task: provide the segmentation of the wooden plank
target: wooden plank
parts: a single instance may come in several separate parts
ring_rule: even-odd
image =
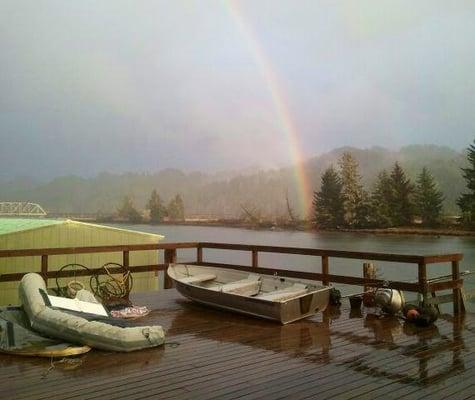
[[[455,261],[459,261],[463,260],[463,254],[461,253],[456,253],[452,254],[434,255],[430,255],[424,256],[423,262],[426,264],[443,263]]]
[[[408,263],[423,263],[427,264],[448,262],[455,261],[459,261],[463,259],[463,254],[459,253],[436,255],[418,255],[396,254],[369,252],[359,252],[321,249],[272,246],[237,244],[230,244],[206,242],[200,242],[200,246],[204,248],[225,249],[231,250],[250,251],[254,250],[262,252],[266,252],[288,254],[296,254],[318,256],[324,256],[340,258],[351,258],[365,260],[371,260],[395,262]]]
[[[432,283],[428,284],[428,291],[432,292],[445,290],[458,288],[459,289],[463,287],[463,279],[457,279],[459,280],[440,282]]]
[[[160,375],[162,375],[161,373]]]
[[[127,270],[129,270],[130,264],[130,254],[129,250],[125,250],[124,252],[123,250],[123,259],[122,263],[123,267]],[[126,282],[125,289],[127,294],[126,297],[127,302],[129,299],[130,288],[129,283],[129,279],[127,279]]]
[[[321,259],[321,272],[323,276],[322,280],[322,284],[328,286],[330,282],[328,278],[329,272],[329,260],[328,256],[322,256]]]
[[[456,315],[463,311],[464,311],[464,306],[462,310],[462,307],[463,303],[461,302],[463,301],[460,288],[453,288],[453,311],[454,315]],[[456,281],[460,279],[459,263],[458,261],[452,261],[452,281]]]
[[[165,251],[164,260],[167,267],[168,269],[168,265],[171,264],[176,263],[177,255],[176,249],[166,249]],[[169,277],[167,273],[165,271],[164,288],[168,289],[173,287],[173,280]]]
[[[422,295],[423,301],[426,301],[428,293],[427,278],[427,274],[426,263],[422,262],[418,264],[418,282],[420,286],[420,292]]]
[[[365,285],[379,287],[383,286],[388,281],[377,279],[366,279],[362,277],[353,277],[338,275],[307,272],[276,268],[259,267],[257,272],[267,275],[273,275],[276,273],[281,276],[319,281],[327,279],[331,282],[338,283],[363,286]],[[391,288],[413,292],[420,292],[420,287],[418,283],[393,281],[389,281],[389,285]],[[209,262],[205,262],[198,265],[214,267],[240,270],[244,271],[255,272],[251,267],[232,264],[215,263]],[[191,265],[197,265],[197,263],[188,263]]]
[[[88,276],[90,276],[99,272],[99,273],[103,274],[105,272],[100,268],[90,268],[89,270],[63,271],[48,271],[47,275],[48,279],[59,277]],[[153,265],[130,266],[129,269],[132,273],[147,272],[158,271],[162,271],[166,270],[167,266],[166,264],[151,264]],[[0,282],[10,282],[22,280],[20,279],[29,272],[24,272],[22,273],[16,273],[0,274]],[[121,269],[117,268],[110,268],[111,273],[122,273]]]
[[[45,280],[47,280],[48,270],[48,256],[46,255],[42,255],[41,258],[41,274]]]
[[[113,394],[119,394],[125,396],[130,400],[141,397],[144,392],[149,396],[162,397],[164,393],[186,385],[189,390],[195,394],[196,398],[200,398],[197,391],[204,388],[207,393],[210,393],[216,389],[218,382],[228,388],[235,380],[246,376],[247,377],[255,376],[257,365],[262,368],[266,368],[267,374],[279,364],[283,361],[283,356],[278,354],[266,354],[247,350],[249,352],[243,352],[243,356],[232,360],[214,363],[206,367],[195,368],[180,376],[172,375],[167,381],[166,386],[155,388],[153,384],[144,387],[144,385],[139,389],[130,386],[127,381],[121,386],[115,386]],[[100,393],[95,392],[98,396],[100,398]],[[210,381],[213,383],[211,388]],[[111,389],[106,392],[110,393]]]
[[[258,251],[256,250],[252,250],[252,264],[251,264],[253,268],[258,268]]]
[[[197,263],[199,263],[203,262],[203,248],[201,247],[197,247]]]
[[[101,246],[71,247],[57,248],[28,249],[14,250],[0,250],[0,258],[11,257],[39,256],[46,255],[60,255],[75,254],[98,253],[105,253],[129,251],[161,250],[172,249],[181,249],[198,248],[198,242],[184,242],[182,243],[147,244],[127,245]]]
[[[124,268],[129,269],[130,264],[129,259],[130,261],[130,251],[128,250],[124,250],[123,253],[123,259],[122,266],[123,264]]]
[[[373,264],[374,263],[363,263],[363,277],[366,279],[375,279],[376,277],[376,270]],[[371,288],[367,286],[364,286],[363,291],[366,292]]]
[[[253,251],[288,254],[293,254],[317,256],[324,256],[342,258],[351,258],[358,259],[396,262],[415,263],[424,262],[426,256],[418,255],[391,254],[381,253],[359,252],[306,248],[283,247],[275,246],[252,245],[242,244],[231,244],[204,242],[200,242],[199,245],[204,248],[217,249],[247,251]],[[459,254],[449,255],[447,256],[451,259],[458,259]]]
[[[445,295],[440,295],[435,297],[429,298],[426,301],[427,304],[431,304],[435,305],[448,303],[453,302],[453,294],[447,294]]]
[[[139,322],[146,324],[161,323],[167,332],[167,342],[179,342],[179,347],[165,347],[124,354],[92,350],[84,359],[84,364],[69,371],[67,364],[58,363],[50,370],[50,360],[27,359],[4,355],[0,364],[0,390],[4,398],[29,399],[95,399],[108,398],[133,400],[156,397],[162,399],[202,399],[309,398],[374,398],[378,397],[395,398],[464,398],[472,394],[475,371],[475,318],[467,313],[463,322],[458,318],[439,318],[434,329],[417,329],[406,333],[406,328],[394,318],[364,318],[365,310],[362,318],[352,318],[345,303],[338,318],[332,317],[332,324],[324,325],[321,315],[285,326],[206,308],[185,300],[174,290],[163,290],[158,293],[138,294],[131,297],[135,304],[145,304],[155,311]],[[420,360],[425,366],[425,371],[418,370]]]
[[[23,277],[23,276],[27,274],[29,272],[26,272],[22,273],[16,273],[0,274],[0,282],[9,282],[20,281]]]

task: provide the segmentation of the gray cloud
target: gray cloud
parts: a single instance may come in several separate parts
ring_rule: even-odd
[[[230,1],[85,1],[32,1],[3,1],[0,6],[0,178],[22,175],[45,177],[74,173],[88,175],[103,171],[146,170],[169,167],[212,170],[254,165],[273,166],[291,162],[288,138],[281,125],[269,90],[254,58],[251,45],[239,29]],[[475,124],[472,116],[475,105],[475,49],[474,2],[462,1],[452,4],[440,1],[260,1],[240,1],[241,16],[273,67],[297,129],[304,153],[309,156],[342,145],[365,146],[377,145],[396,146],[413,143],[436,143],[461,148],[473,140]]]

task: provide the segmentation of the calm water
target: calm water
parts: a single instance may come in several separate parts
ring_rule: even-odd
[[[123,225],[124,228],[161,234],[165,236],[164,242],[204,241],[302,247],[356,251],[379,252],[424,255],[448,253],[464,253],[464,259],[461,263],[461,270],[475,270],[475,238],[442,236],[388,235],[377,235],[350,233],[324,233],[281,231],[262,231],[232,228],[165,225],[161,226],[139,225]],[[294,269],[306,271],[320,271],[320,257],[266,254],[260,252],[259,257],[260,266]],[[380,262],[376,262],[379,278],[390,280],[417,280],[417,269],[415,265]],[[250,265],[250,252],[204,250],[205,260]],[[330,273],[362,276],[362,261],[358,261],[330,258]],[[428,267],[429,276],[445,275],[451,272],[450,264],[435,264]],[[196,251],[179,251],[178,256],[180,262],[196,258]],[[467,289],[475,288],[475,276],[466,279],[465,285]],[[346,293],[359,289],[345,287],[341,289]]]

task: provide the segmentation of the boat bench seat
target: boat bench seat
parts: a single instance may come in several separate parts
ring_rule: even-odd
[[[180,278],[179,281],[183,283],[191,284],[204,282],[216,279],[218,277],[214,274],[208,273],[203,273],[205,274],[200,274],[183,278]]]
[[[256,294],[259,290],[261,283],[260,279],[252,278],[247,278],[242,280],[241,280],[220,285],[211,286],[207,289],[228,293],[247,295],[248,296]]]
[[[257,296],[255,297],[263,300],[276,301],[285,301],[302,295],[308,293],[308,289],[307,289],[306,285],[300,284],[295,284],[287,288],[273,291]]]

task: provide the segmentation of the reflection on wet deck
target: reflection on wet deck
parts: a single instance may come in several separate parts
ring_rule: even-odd
[[[284,326],[247,317],[204,308],[185,300],[174,290],[166,290],[157,295],[149,293],[135,296],[137,303],[146,304],[154,310],[145,320],[150,323],[161,323],[167,330],[167,345],[162,348],[124,354],[93,351],[74,362],[57,362],[52,369],[50,360],[31,358],[20,358],[4,355],[0,356],[0,391],[2,398],[15,399],[92,399],[125,398],[227,399],[282,398],[290,399],[411,398],[444,398],[464,399],[475,395],[475,355],[472,350],[475,345],[475,316],[469,313],[462,319],[454,320],[449,316],[439,319],[434,327],[424,329],[414,327],[395,317],[383,317],[367,312],[351,312],[346,308],[329,310],[325,314]]]

